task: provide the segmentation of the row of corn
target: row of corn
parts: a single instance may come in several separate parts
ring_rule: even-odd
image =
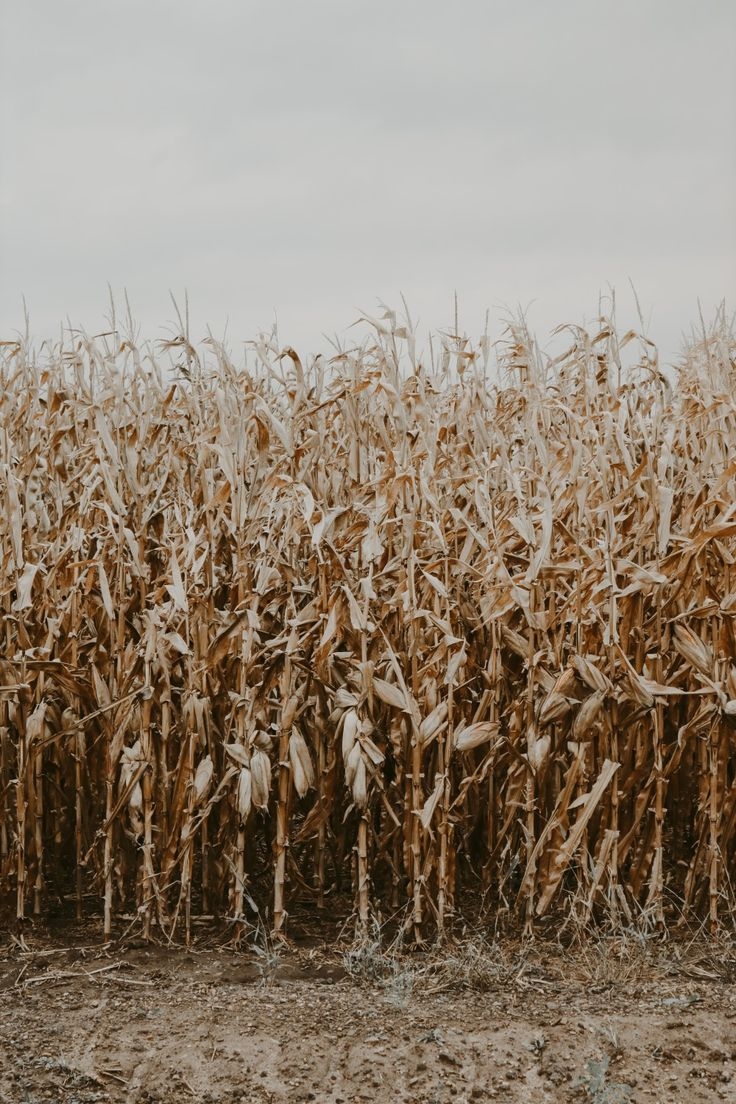
[[[736,377],[733,340],[723,322],[684,350],[677,372],[661,373],[652,343],[603,321],[593,333],[570,327],[568,347],[555,359],[543,358],[523,327],[512,326],[500,347],[443,332],[420,362],[410,321],[385,312],[360,346],[304,367],[296,353],[263,336],[239,368],[214,340],[195,350],[186,334],[151,350],[118,331],[35,352],[23,341],[2,344],[0,401],[0,634],[0,890],[19,921],[63,901],[80,917],[101,910],[105,935],[130,914],[145,932],[188,937],[197,914],[220,916],[239,934],[264,920],[283,935],[290,907],[325,908],[333,896],[348,895],[361,927],[377,912],[398,917],[416,940],[449,934],[456,916],[477,909],[518,919],[530,930],[547,915],[584,924],[603,921],[660,926],[703,917],[716,929],[732,907],[736,827]]]

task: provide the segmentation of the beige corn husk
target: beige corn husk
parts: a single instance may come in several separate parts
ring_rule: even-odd
[[[467,661],[467,651],[464,644],[462,647],[454,651],[449,659],[445,673],[444,682],[446,686],[452,685],[457,677],[465,668]]]
[[[359,741],[361,748],[365,756],[371,763],[375,767],[381,766],[385,758],[383,753],[368,735],[361,734]]]
[[[206,798],[210,788],[214,771],[214,765],[210,755],[206,755],[198,764],[194,779],[194,800],[195,806],[201,804]]]
[[[286,702],[283,709],[281,720],[281,727],[284,732],[291,729],[302,699],[297,695],[292,695]]]
[[[454,733],[453,744],[457,751],[465,752],[497,739],[500,732],[500,725],[496,722],[485,721],[462,727]]]
[[[528,760],[535,774],[539,772],[546,764],[549,758],[551,746],[551,737],[549,733],[545,733],[541,737],[531,736],[529,738],[527,753]]]
[[[577,712],[572,727],[572,736],[575,741],[585,741],[591,738],[593,727],[601,711],[606,695],[606,690],[598,690],[584,700]]]
[[[713,654],[712,649],[682,623],[677,622],[674,626],[674,646],[687,662],[707,677],[712,677],[713,669]]]
[[[579,678],[592,690],[598,692],[609,693],[613,690],[609,679],[599,670],[597,666],[584,656],[574,655],[571,660],[574,669]]]
[[[353,800],[358,809],[365,809],[367,802],[367,774],[365,761],[361,753],[359,755],[356,764],[351,788],[352,792]]]
[[[425,802],[424,806],[417,814],[425,831],[429,830],[435,811],[442,795],[446,779],[444,773],[436,776],[435,785],[432,792]]]
[[[35,708],[26,721],[26,742],[29,747],[35,742],[40,739],[43,734],[45,725],[45,720],[48,707],[48,702],[42,701]]]
[[[576,673],[572,667],[568,666],[560,674],[553,685],[551,693],[560,695],[566,697],[575,696],[578,689],[578,681]]]
[[[243,766],[238,773],[237,794],[236,802],[239,815],[242,823],[246,821],[250,813],[252,805],[252,777],[250,767]]]
[[[345,763],[345,777],[347,788],[352,789],[358,768],[358,765],[363,762],[362,755],[362,750],[360,744],[356,741],[351,750]]]
[[[736,699],[736,668],[732,665],[729,669],[726,679],[726,683],[725,687],[727,696],[733,699]]]
[[[120,759],[120,781],[119,785],[121,798],[133,779],[143,761],[140,739],[136,740],[133,745],[123,748]],[[143,794],[141,785],[139,780],[132,788],[127,804],[131,829],[136,836],[140,836],[144,829],[143,800]]]
[[[353,707],[346,711],[341,720],[342,732],[342,752],[343,762],[347,764],[360,730],[360,721],[357,712]]]
[[[654,695],[647,685],[647,681],[640,676],[632,669],[625,672],[625,682],[628,689],[628,696],[639,705],[647,709],[651,709],[655,703],[655,699]]]
[[[249,766],[251,757],[247,750],[242,744],[234,743],[224,744],[224,751],[233,762],[240,766]]]
[[[339,687],[335,693],[334,700],[335,707],[342,710],[347,710],[354,709],[358,704],[358,696],[344,687]]]
[[[264,810],[268,808],[271,784],[271,762],[266,752],[259,748],[255,748],[251,756],[250,767],[252,778],[252,797],[253,805],[260,810]]]
[[[574,702],[559,693],[552,691],[545,699],[540,709],[538,720],[540,725],[543,725],[561,720],[571,712]]]
[[[447,721],[448,711],[448,706],[446,700],[438,704],[427,717],[422,720],[419,729],[419,740],[423,747],[428,746],[443,730]]]
[[[408,710],[408,704],[405,696],[400,687],[394,685],[374,675],[373,682],[373,687],[376,694],[381,701],[388,705],[401,710]]]
[[[289,757],[295,789],[300,797],[303,797],[314,784],[314,772],[310,754],[303,736],[298,729],[293,728],[289,738]]]
[[[529,644],[527,638],[512,629],[507,625],[503,625],[501,630],[503,641],[511,651],[522,659],[526,659],[529,653]]]
[[[70,731],[82,726],[79,725],[80,719],[78,711],[70,707],[66,707],[62,712],[61,719],[62,728],[66,731]]]
[[[144,832],[143,798],[142,787],[138,781],[132,789],[128,804],[128,811],[131,828],[136,836],[140,836]]]
[[[120,757],[120,787],[121,791],[127,788],[143,759],[140,739],[137,739],[134,744],[123,748]]]

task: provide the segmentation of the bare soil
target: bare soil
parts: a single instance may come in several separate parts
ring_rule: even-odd
[[[572,952],[542,941],[487,947],[459,946],[438,954],[380,955],[373,946],[347,957],[325,944],[282,949],[168,948],[155,945],[31,945],[27,951],[9,937],[0,951],[0,1101],[4,1104],[123,1102],[134,1104],[289,1102],[459,1104],[472,1101],[549,1102],[736,1102],[736,958],[731,944],[592,944]]]

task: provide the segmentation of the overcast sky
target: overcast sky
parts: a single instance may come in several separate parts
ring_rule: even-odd
[[[731,0],[562,0],[455,2],[385,0],[196,0],[0,0],[3,59],[0,75],[0,338],[22,326],[22,296],[26,296],[35,338],[55,334],[66,317],[92,331],[103,327],[110,283],[117,294],[126,288],[145,337],[160,337],[173,314],[169,293],[189,292],[195,339],[226,328],[232,351],[278,318],[280,339],[307,354],[327,347],[321,334],[343,333],[360,310],[375,311],[378,298],[399,307],[401,292],[426,326],[446,327],[457,290],[464,329],[477,336],[487,307],[497,335],[504,310],[524,307],[542,345],[554,324],[596,316],[599,296],[615,286],[622,325],[632,322],[634,283],[652,336],[669,355],[696,317],[698,297],[708,317],[723,297],[733,310],[736,285],[736,4]]]

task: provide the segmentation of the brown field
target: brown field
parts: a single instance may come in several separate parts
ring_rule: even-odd
[[[312,935],[286,951],[267,945],[243,954],[207,942],[198,926],[196,948],[188,951],[135,940],[133,945],[99,947],[99,926],[37,934],[36,946],[24,953],[15,945],[0,950],[0,1103],[175,1104],[190,1100],[208,1104],[277,1104],[309,1101],[437,1104],[503,1101],[519,1104],[677,1104],[708,1104],[736,1099],[736,955],[732,944],[633,938],[590,939],[575,952],[544,940],[485,943],[478,935],[436,953],[396,954],[368,943],[336,953],[334,940]]]

